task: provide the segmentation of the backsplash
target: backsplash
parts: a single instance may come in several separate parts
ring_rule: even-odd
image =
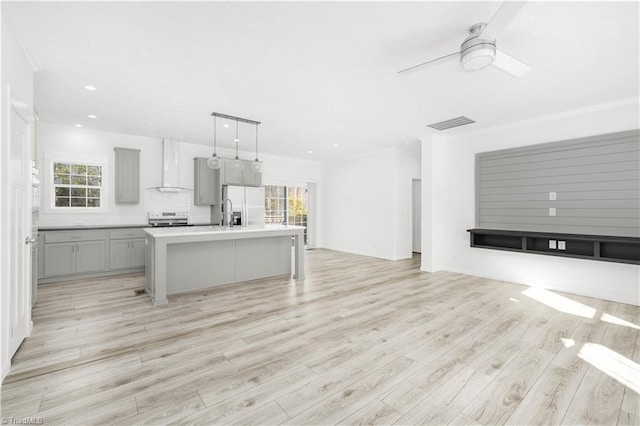
[[[148,189],[144,191],[144,204],[146,212],[187,212],[191,213],[192,201],[192,195],[189,191],[171,192],[163,192],[153,189]]]

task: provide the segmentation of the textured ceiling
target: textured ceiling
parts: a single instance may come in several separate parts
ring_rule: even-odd
[[[497,41],[499,47],[532,66],[533,70],[519,80],[492,67],[473,73],[463,72],[455,59],[399,78],[395,71],[457,50],[471,25],[488,20],[499,7],[500,2],[331,2],[250,3],[246,2],[149,2],[133,3],[85,2],[2,3],[3,14],[39,67],[35,77],[35,102],[42,121],[84,126],[123,133],[212,144],[213,130],[212,110],[264,122],[260,129],[261,151],[277,155],[323,160],[413,141],[430,130],[424,125],[462,115],[475,119],[477,128],[638,96],[639,55],[638,2],[528,2]],[[240,125],[241,149],[253,150],[254,128]],[[218,139],[221,146],[233,146],[233,125],[228,129],[219,128]],[[94,93],[82,88],[87,83],[98,87]]]

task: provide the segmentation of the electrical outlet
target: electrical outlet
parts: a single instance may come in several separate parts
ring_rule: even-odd
[[[549,192],[549,200],[551,200],[555,201],[557,199],[557,195],[556,192]]]
[[[564,241],[558,241],[558,249],[561,250],[566,250],[566,242]]]
[[[549,249],[556,249],[557,247],[557,241],[555,240],[549,240]]]
[[[556,208],[549,208],[549,216],[556,216]]]

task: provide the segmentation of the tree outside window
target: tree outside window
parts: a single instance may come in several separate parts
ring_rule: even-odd
[[[53,190],[54,206],[57,208],[66,208],[70,207],[83,208],[100,208],[102,200],[102,166],[88,164],[53,162]]]

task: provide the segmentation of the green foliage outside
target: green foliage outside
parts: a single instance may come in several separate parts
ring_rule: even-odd
[[[305,204],[304,206],[304,201],[300,196],[295,198],[289,198],[288,200],[289,214],[293,213],[296,216],[305,216],[308,214]]]

